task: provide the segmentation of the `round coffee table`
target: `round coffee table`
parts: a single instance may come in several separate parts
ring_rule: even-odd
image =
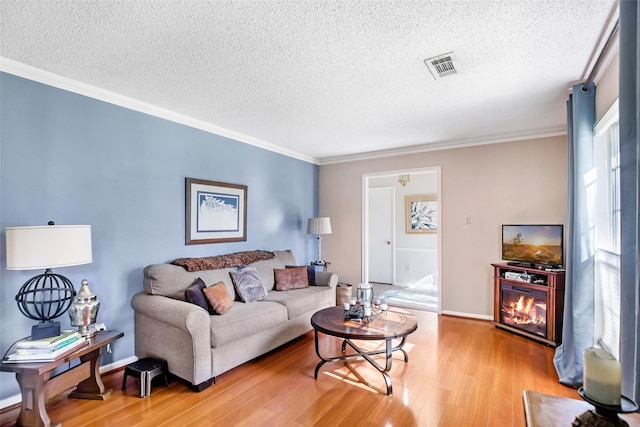
[[[315,352],[321,360],[315,368],[314,376],[317,380],[320,367],[326,363],[362,357],[382,374],[385,381],[388,395],[392,395],[392,384],[388,373],[392,366],[392,352],[399,351],[403,352],[405,364],[408,360],[408,355],[403,348],[409,335],[417,329],[417,322],[415,317],[409,312],[390,306],[385,317],[374,315],[368,323],[349,320],[344,320],[344,310],[340,307],[332,307],[316,312],[311,319],[311,323],[314,329]],[[328,335],[345,339],[342,343],[342,354],[338,356],[328,357],[322,355],[319,350],[318,339],[319,332]],[[386,344],[384,350],[366,351],[354,344],[351,340],[384,340]],[[384,367],[377,363],[371,356],[384,353],[386,357],[386,362]],[[353,354],[346,354],[347,344],[357,353]],[[393,346],[393,339],[400,339],[399,345]]]

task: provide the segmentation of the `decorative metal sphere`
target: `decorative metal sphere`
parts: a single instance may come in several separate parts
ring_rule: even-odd
[[[22,314],[31,319],[43,322],[57,318],[68,310],[76,294],[73,285],[66,277],[52,273],[50,269],[46,269],[45,273],[34,277],[27,281],[20,289],[15,298]]]

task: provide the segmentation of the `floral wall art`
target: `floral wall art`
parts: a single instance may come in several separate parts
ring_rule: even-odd
[[[406,234],[437,233],[438,229],[438,203],[436,195],[410,195],[405,197],[406,203]]]

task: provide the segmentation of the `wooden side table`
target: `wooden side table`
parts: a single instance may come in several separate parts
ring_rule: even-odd
[[[589,410],[595,411],[594,406],[586,402],[586,401],[551,395],[529,390],[523,391],[523,399],[525,418],[527,427],[542,427],[571,426],[576,417]],[[632,413],[630,414],[620,414],[620,418],[628,423],[629,426],[640,426],[640,413]]]
[[[101,332],[89,340],[89,344],[53,362],[37,363],[0,363],[0,371],[7,372],[14,372],[21,390],[22,400],[20,412],[16,426],[60,426],[60,424],[52,424],[46,410],[45,404],[47,400],[78,384],[76,388],[69,397],[103,400],[109,397],[113,390],[107,390],[102,382],[99,372],[99,360],[106,346],[123,336],[123,332]],[[53,371],[60,366],[76,359],[80,359],[80,364],[57,375],[52,377]]]

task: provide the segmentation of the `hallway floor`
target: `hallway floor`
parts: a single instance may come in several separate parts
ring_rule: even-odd
[[[374,297],[378,297],[384,294],[388,304],[395,306],[437,312],[439,303],[437,289],[435,286],[424,286],[410,287],[377,283],[371,283],[374,289]]]

